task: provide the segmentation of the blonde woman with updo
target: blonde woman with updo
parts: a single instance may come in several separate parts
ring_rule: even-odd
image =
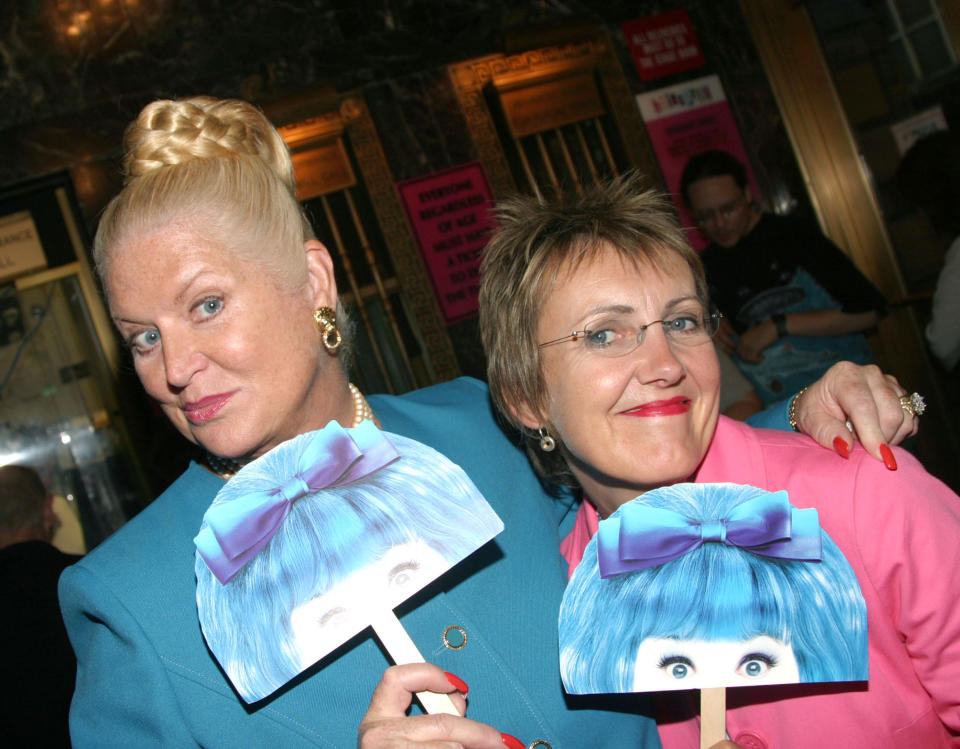
[[[644,703],[589,706],[566,702],[558,679],[556,617],[566,575],[558,550],[559,528],[574,499],[547,497],[520,449],[497,428],[484,384],[464,378],[398,397],[376,396],[367,401],[349,381],[342,362],[350,329],[339,303],[330,253],[314,236],[295,198],[291,159],[279,134],[258,109],[244,102],[199,97],[149,104],[125,134],[125,187],[103,213],[93,252],[112,316],[144,387],[184,437],[208,451],[206,464],[194,463],[157,500],[62,576],[60,591],[63,613],[80,664],[70,720],[75,747],[375,747],[456,746],[477,749],[526,746],[579,748],[659,745]],[[194,538],[215,495],[238,467],[285,441],[335,420],[348,429],[368,418],[385,430],[431,445],[465,470],[504,522],[506,531],[400,609],[401,621],[430,663],[392,667],[370,632],[355,638],[261,703],[244,704],[206,647],[197,619]],[[828,444],[844,417],[836,395],[851,414],[863,439],[877,444],[902,431],[902,413],[890,403],[889,382],[871,370],[842,371],[811,387],[799,415]],[[450,694],[466,717],[419,715],[411,695],[424,689]],[[785,422],[784,407],[767,416]]]

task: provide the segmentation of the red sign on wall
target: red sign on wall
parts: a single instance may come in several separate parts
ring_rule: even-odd
[[[700,67],[706,63],[686,10],[678,9],[673,11],[624,22],[622,27],[640,78],[645,81],[651,81],[664,76]]]
[[[476,315],[478,303],[480,254],[494,225],[491,191],[481,164],[474,162],[400,183],[398,189],[423,257],[445,320],[448,324]]]

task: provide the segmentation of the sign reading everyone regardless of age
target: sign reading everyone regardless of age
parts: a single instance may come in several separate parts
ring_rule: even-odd
[[[690,157],[705,151],[715,149],[728,151],[746,166],[751,193],[756,200],[761,194],[730,108],[718,76],[712,75],[637,95],[637,102],[668,188],[684,226],[693,228],[694,222],[683,202],[680,185],[683,170]],[[707,246],[708,242],[696,229],[690,229],[689,238],[694,248],[700,250]]]
[[[491,211],[492,193],[480,162],[474,162],[399,183],[398,189],[430,276],[441,309],[448,324],[468,318],[476,314],[478,303],[480,254],[487,241],[494,222]]]
[[[664,76],[700,67],[706,62],[686,10],[679,9],[622,23],[622,25],[639,77],[645,81],[651,81]]]

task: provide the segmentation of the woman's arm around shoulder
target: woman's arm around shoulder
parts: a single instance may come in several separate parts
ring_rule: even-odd
[[[907,392],[892,375],[885,374],[876,365],[858,365],[845,360],[832,366],[821,378],[787,400],[772,405],[764,411],[749,418],[747,422],[754,427],[789,431],[794,429],[810,436],[822,446],[835,451],[844,457],[849,457],[854,440],[858,440],[872,456],[892,470],[897,467],[888,447],[897,444],[917,432],[917,419],[902,408],[899,398]]]

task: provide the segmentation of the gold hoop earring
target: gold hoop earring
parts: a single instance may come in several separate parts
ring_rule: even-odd
[[[554,450],[556,446],[555,439],[550,435],[547,432],[542,426],[539,430],[540,442],[540,448],[545,452],[550,452]]]
[[[315,311],[313,316],[316,325],[321,335],[321,340],[325,349],[331,354],[337,351],[342,342],[342,336],[336,324],[336,318],[334,310],[329,307],[321,307]]]

